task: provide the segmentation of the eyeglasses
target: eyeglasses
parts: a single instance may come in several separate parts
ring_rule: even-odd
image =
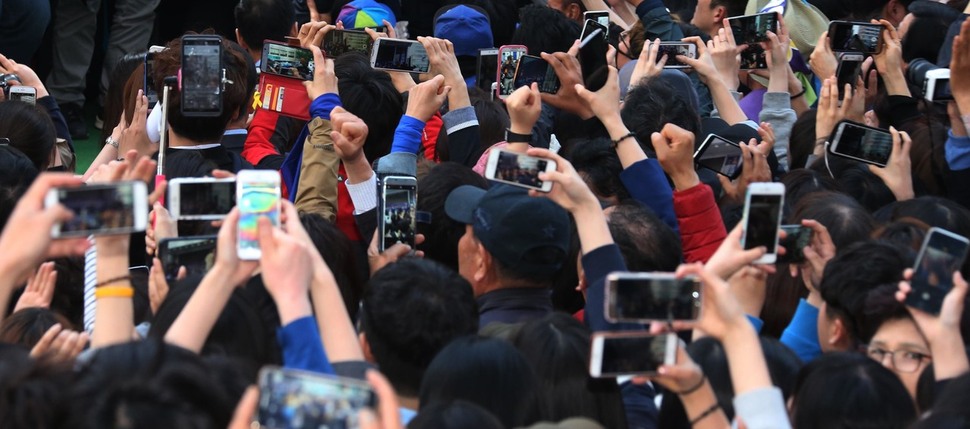
[[[931,359],[931,356],[923,353],[905,350],[899,350],[891,351],[876,347],[871,346],[867,348],[866,353],[869,357],[881,363],[885,362],[885,358],[889,356],[892,367],[901,372],[910,373],[918,371],[924,361]]]

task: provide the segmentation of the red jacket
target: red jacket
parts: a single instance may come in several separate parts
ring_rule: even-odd
[[[717,205],[711,187],[705,184],[700,184],[684,191],[674,191],[674,210],[676,214],[680,231],[685,263],[706,262],[715,252],[726,237],[727,233],[720,211]]]

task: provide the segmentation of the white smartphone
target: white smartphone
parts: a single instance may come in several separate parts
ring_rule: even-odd
[[[693,60],[697,58],[697,49],[696,45],[692,43],[674,42],[661,42],[657,57],[658,63],[665,54],[667,58],[664,68],[671,69],[682,69],[689,68],[690,66],[677,60],[677,55],[682,55]]]
[[[72,211],[74,216],[66,222],[54,225],[51,232],[53,238],[74,237],[85,237],[91,235],[107,235],[126,234],[145,230],[148,216],[147,191],[145,183],[136,181],[129,181],[68,188],[56,188],[49,190],[45,198],[45,207],[51,207],[59,204]]]
[[[886,166],[891,155],[893,144],[892,134],[887,130],[875,128],[847,120],[843,120],[837,124],[829,145],[829,152],[838,156],[882,167]]]
[[[923,90],[925,99],[929,101],[950,101],[954,99],[951,89],[950,82],[950,77],[951,73],[950,69],[936,69],[927,72]]]
[[[170,181],[168,187],[169,210],[173,218],[177,220],[214,220],[223,219],[236,204],[236,178],[219,179],[213,178],[178,178]]]
[[[772,264],[776,262],[780,228],[782,219],[782,209],[784,201],[785,189],[784,185],[780,183],[752,183],[747,190],[744,209],[742,244],[744,249],[751,249],[762,246],[767,247],[767,253],[753,263],[757,264]]]
[[[679,279],[672,273],[632,272],[614,272],[607,275],[605,307],[605,316],[608,321],[615,323],[623,322],[646,323],[655,321],[664,322],[676,320],[690,322],[698,320],[701,307],[701,286],[696,278],[688,277]]]
[[[381,209],[378,213],[378,233],[382,240],[378,240],[379,251],[383,251],[397,243],[404,243],[414,248],[416,233],[416,214],[417,178],[408,176],[386,176],[381,179],[380,190],[380,205]]]
[[[272,170],[241,170],[236,178],[236,186],[237,204],[240,214],[238,226],[237,249],[239,258],[243,260],[255,260],[261,258],[261,252],[258,239],[258,218],[267,217],[275,227],[279,225],[280,201],[281,196],[279,172]]]
[[[427,52],[419,42],[411,40],[386,38],[380,38],[374,41],[371,56],[371,66],[376,69],[394,71],[416,73],[427,73],[430,69],[430,61]]]
[[[676,334],[672,333],[657,335],[651,335],[645,331],[637,332],[594,332],[591,341],[590,364],[589,369],[591,377],[602,378],[642,375],[651,376],[657,374],[657,369],[662,365],[671,365],[676,363],[676,356],[678,341]]]
[[[555,171],[557,167],[555,160],[535,157],[520,153],[496,149],[490,152],[485,171],[485,178],[512,185],[545,192],[551,191],[553,182],[544,182],[538,178],[539,173]]]
[[[608,10],[600,10],[596,11],[588,11],[583,14],[585,20],[591,20],[599,24],[608,29],[610,24],[610,16]]]
[[[35,88],[23,85],[11,86],[9,92],[9,100],[14,101],[21,101],[35,106],[37,97]]]

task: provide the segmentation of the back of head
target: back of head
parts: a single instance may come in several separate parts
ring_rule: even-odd
[[[212,171],[218,167],[211,161],[203,157],[198,151],[188,150],[178,150],[168,154],[164,158],[166,179],[171,180],[177,178],[198,178],[210,176]]]
[[[608,217],[608,224],[615,241],[624,257],[629,271],[650,271],[673,272],[681,262],[682,257],[681,240],[679,236],[657,216],[636,201],[627,200],[611,208]]]
[[[827,228],[837,249],[841,250],[848,245],[868,238],[876,224],[871,215],[857,201],[842,193],[826,191],[807,194],[794,206],[790,223],[800,223],[801,220],[812,219],[817,221]]]
[[[60,427],[67,422],[66,413],[69,404],[66,387],[70,385],[73,379],[70,366],[58,360],[43,358],[33,358],[27,349],[16,345],[0,344],[0,397],[4,398],[0,403],[0,420],[5,428],[16,429],[42,429]]]
[[[19,150],[7,145],[0,145],[0,231],[4,227],[17,203],[38,175],[40,171],[28,157]]]
[[[418,188],[422,191],[418,194],[417,203],[418,210],[431,213],[432,220],[431,224],[418,224],[418,229],[425,237],[425,241],[417,248],[425,252],[425,258],[439,262],[454,270],[458,270],[458,260],[457,251],[458,243],[465,231],[465,225],[450,218],[445,212],[445,201],[452,190],[463,185],[470,185],[483,189],[488,188],[488,183],[484,178],[465,166],[452,162],[446,162],[437,165],[425,176],[418,182]]]
[[[937,227],[949,230],[965,237],[970,237],[970,210],[949,199],[932,196],[924,196],[900,202],[894,205],[891,210],[889,221],[905,218],[910,218],[918,220],[931,227]]]
[[[568,157],[573,166],[597,197],[602,200],[621,201],[630,198],[629,193],[620,180],[619,176],[623,169],[622,165],[608,138],[597,138],[587,140],[571,146],[568,153]]]
[[[427,407],[422,407],[421,412],[407,424],[408,429],[502,429],[503,425],[492,413],[478,405],[464,400],[457,400],[452,402],[438,402]]]
[[[338,88],[343,106],[346,110],[361,118],[368,126],[369,133],[364,145],[364,152],[368,162],[373,162],[390,152],[393,135],[404,112],[404,106],[402,97],[393,84],[388,74],[382,71],[373,69],[364,55],[356,53],[346,53],[335,60],[335,74],[338,79]]]
[[[477,404],[494,414],[506,428],[524,426],[537,422],[543,417],[539,400],[536,376],[527,360],[510,344],[502,340],[477,337],[463,337],[455,340],[439,352],[428,368],[422,381],[420,396],[421,410],[438,402],[448,402],[456,400],[464,400]]]
[[[294,3],[290,0],[241,0],[234,9],[235,23],[242,40],[251,50],[258,51],[262,49],[264,40],[285,42],[285,37],[289,35],[295,20]]]
[[[514,0],[445,0],[443,4],[462,4],[476,6],[486,11],[489,17],[494,46],[500,46],[510,44],[518,22],[518,8]]]
[[[358,247],[338,227],[318,214],[314,213],[300,213],[300,221],[314,245],[333,274],[345,305],[352,320],[355,320],[363,291],[362,268],[358,261]]]
[[[902,40],[902,50],[903,60],[908,63],[919,57],[926,60],[936,65],[940,47],[945,43],[949,26],[956,19],[960,17],[960,13],[947,5],[938,2],[926,0],[918,0],[909,5],[908,11],[913,15],[905,35]]]
[[[56,140],[55,128],[48,114],[39,107],[20,101],[8,101],[0,103],[0,138],[7,138],[11,147],[17,149],[27,157],[38,171],[45,171],[50,163],[51,152]]]
[[[898,377],[877,362],[860,354],[852,353],[828,353],[810,362],[802,369],[795,386],[794,400],[791,407],[792,426],[801,429],[825,429],[874,428],[897,429],[906,428],[916,417],[916,411],[911,398]]]
[[[792,170],[782,178],[781,182],[785,185],[785,204],[786,208],[784,212],[788,214],[792,213],[792,208],[796,206],[801,200],[804,197],[818,191],[838,191],[838,183],[834,181],[831,177],[810,169],[799,168]]]
[[[551,53],[568,51],[575,41],[580,37],[581,29],[578,23],[574,22],[558,11],[549,7],[540,5],[529,5],[520,10],[520,23],[512,39],[512,43],[526,46],[532,55],[537,55],[541,52]]]
[[[0,323],[0,342],[14,344],[19,344],[29,348],[33,348],[50,327],[59,324],[66,329],[72,329],[71,323],[65,317],[46,308],[31,307],[22,309],[11,314]]]
[[[104,97],[102,117],[104,121],[101,132],[101,141],[106,140],[118,124],[122,113],[126,113],[126,120],[131,120],[132,114],[127,114],[126,110],[133,111],[133,105],[129,107],[126,98],[126,84],[136,71],[140,74],[144,75],[145,51],[136,53],[128,53],[121,57],[113,67],[109,75],[107,92]]]
[[[478,308],[473,296],[471,285],[457,273],[433,261],[421,259],[406,259],[385,267],[376,273],[369,281],[361,310],[361,325],[372,355],[399,394],[407,396],[417,396],[426,370],[440,350],[455,338],[473,334],[478,331]]]
[[[912,427],[915,429],[970,429],[970,413],[966,406],[967,400],[970,396],[970,374],[965,374],[949,380],[933,404],[932,411]]]
[[[664,125],[671,123],[698,135],[701,125],[699,114],[686,95],[680,94],[667,82],[660,79],[649,79],[639,83],[628,91],[621,113],[624,124],[633,131],[646,152],[652,153],[651,137],[652,133],[661,131]]]

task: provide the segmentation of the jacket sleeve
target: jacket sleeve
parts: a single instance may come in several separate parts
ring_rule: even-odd
[[[782,392],[779,388],[772,386],[749,391],[735,397],[733,403],[737,416],[744,422],[746,427],[750,429],[790,429],[791,427],[785,402]]]
[[[587,326],[593,331],[642,330],[643,326],[634,324],[615,324],[607,322],[605,318],[605,286],[606,278],[609,273],[618,271],[622,272],[627,271],[625,263],[618,246],[611,244],[593,250],[582,257],[581,262],[587,281],[587,296],[584,315]]]
[[[468,106],[447,112],[442,118],[444,128],[448,136],[447,143],[449,161],[456,162],[471,168],[478,159],[481,143],[481,139],[479,131],[479,123],[473,106]]]
[[[789,325],[784,331],[781,337],[780,341],[794,351],[802,361],[806,363],[814,359],[822,353],[820,346],[818,337],[817,320],[819,316],[819,309],[809,304],[806,300],[802,299],[799,303],[795,313]]]
[[[53,122],[55,130],[56,137],[65,140],[73,153],[76,151],[65,119],[56,101],[53,96],[46,96],[37,99],[36,104],[44,108]]]
[[[282,163],[283,157],[271,140],[275,131],[277,120],[280,116],[276,112],[272,112],[262,109],[257,109],[251,122],[242,154],[243,158],[250,163],[261,168],[271,167],[275,163],[277,170]]]
[[[763,99],[763,106],[759,116],[760,121],[767,122],[772,125],[775,136],[774,151],[782,171],[788,171],[789,167],[788,160],[789,144],[792,128],[797,118],[795,111],[791,107],[791,102],[790,95],[785,92],[767,92]]]
[[[945,144],[945,152],[947,164],[951,170],[961,170],[970,168],[970,137],[966,136],[954,136],[951,129],[948,133],[948,139]]]
[[[355,213],[354,216],[357,226],[359,232],[365,241],[365,245],[369,244],[372,237],[373,237],[377,227],[377,209],[375,207],[361,213]]]
[[[315,320],[311,315],[295,320],[277,330],[277,338],[282,350],[284,368],[310,371],[327,374],[333,374],[334,372],[323,348],[320,334]]]
[[[663,41],[680,41],[684,36],[683,32],[680,27],[672,18],[662,0],[646,0],[636,7],[636,12],[642,23],[644,28],[645,40],[652,40],[659,38]]]
[[[631,165],[621,172],[620,178],[625,187],[633,198],[650,209],[678,234],[679,232],[678,220],[674,210],[672,190],[660,165],[656,159],[644,159]]]
[[[686,190],[673,192],[673,198],[674,210],[677,215],[685,262],[689,263],[698,262],[706,262],[716,251],[727,235],[726,228],[724,224],[711,187],[705,184],[700,184]]]
[[[338,193],[337,189],[340,160],[334,149],[333,141],[330,136],[332,129],[329,119],[330,111],[341,103],[336,94],[324,94],[317,98],[311,105],[311,114],[313,118],[309,125],[309,134],[304,143],[302,163],[296,195],[294,201],[296,208],[300,211],[319,214],[331,222],[336,220]]]

